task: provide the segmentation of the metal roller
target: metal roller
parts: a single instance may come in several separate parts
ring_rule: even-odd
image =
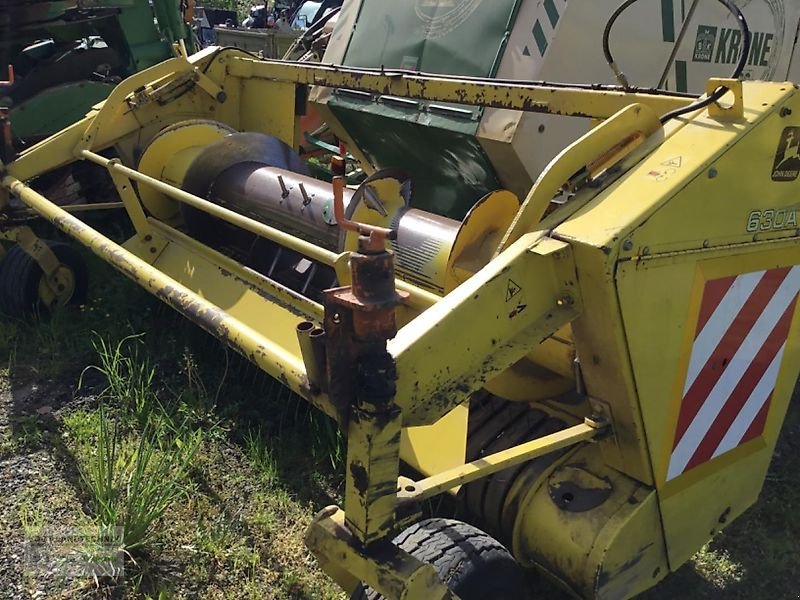
[[[182,185],[183,189],[257,221],[268,224],[333,251],[351,249],[355,241],[342,234],[333,213],[333,188],[329,183],[306,176],[302,162],[290,148],[275,138],[252,133],[235,133],[206,147],[194,160],[188,169]],[[346,188],[344,200],[346,214],[367,222],[398,229],[398,238],[391,243],[397,256],[397,275],[405,280],[440,294],[445,292],[445,275],[449,259],[462,224],[457,221],[409,207],[410,185],[404,174],[385,170],[370,177],[357,189]],[[183,212],[191,232],[206,241],[220,233],[219,223],[210,217],[190,209]]]
[[[211,184],[208,199],[259,221],[268,223],[281,229],[330,249],[338,249],[340,236],[333,213],[333,192],[331,184],[281,168],[265,166],[250,162],[244,162],[235,165],[226,170]],[[345,189],[345,206],[349,206],[355,192],[350,189]]]
[[[254,220],[274,227],[333,252],[351,251],[357,247],[357,235],[343,232],[336,224],[333,208],[333,189],[330,184],[307,175],[305,163],[292,148],[277,138],[254,132],[234,132],[212,121],[195,120],[176,124],[163,130],[148,145],[140,161],[140,168],[147,174],[180,186],[183,190]],[[502,233],[516,214],[520,204],[513,194],[502,191],[491,194],[479,201],[462,222],[412,207],[411,179],[402,171],[387,169],[372,174],[356,189],[346,188],[344,192],[345,215],[358,221],[397,230],[398,236],[391,243],[396,256],[396,277],[443,296],[489,261]],[[180,206],[159,192],[146,188],[145,204],[152,214],[170,220],[180,216],[192,236],[212,246],[233,250],[243,262],[271,277],[283,269],[305,273],[307,261],[189,206]],[[326,268],[315,267],[313,272],[323,286],[334,282],[334,277],[320,273]],[[298,290],[304,292],[314,288],[303,275]]]

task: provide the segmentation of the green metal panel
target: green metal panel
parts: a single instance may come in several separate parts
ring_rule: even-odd
[[[406,171],[413,177],[415,206],[460,220],[478,199],[500,187],[496,173],[476,138],[477,128],[483,113],[479,108],[431,103],[402,103],[390,97],[355,99],[351,95],[337,94],[330,102],[331,108],[360,148],[374,165],[383,168],[395,167]],[[484,77],[494,75],[519,6],[519,0],[369,0],[363,3],[343,62],[347,66],[399,68],[454,75]]]
[[[414,110],[395,109],[379,103],[365,103],[339,97],[331,106],[334,113],[372,163],[380,168],[400,168],[412,176],[413,188],[412,206],[461,220],[478,199],[500,187],[494,171],[475,136],[477,122],[466,120],[459,123],[457,119],[436,116]]]
[[[371,0],[363,4],[343,63],[350,66],[400,68],[447,74],[469,76],[488,76],[492,74],[505,40],[505,34],[517,4],[516,0]]]
[[[48,89],[11,109],[10,114],[14,134],[21,139],[30,140],[40,139],[64,128],[83,118],[91,107],[106,98],[113,89],[114,85],[97,82],[83,81],[59,86]]]

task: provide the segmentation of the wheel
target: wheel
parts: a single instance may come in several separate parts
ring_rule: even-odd
[[[21,318],[29,315],[38,308],[47,308],[47,303],[43,301],[41,293],[42,286],[46,285],[43,281],[43,272],[37,263],[19,245],[15,245],[8,250],[0,265],[0,312],[9,317]],[[69,283],[60,304],[80,304],[85,301],[88,285],[88,275],[85,263],[79,254],[69,245],[59,242],[47,241],[48,245],[63,266],[67,267],[70,272]]]
[[[505,547],[482,531],[468,524],[450,519],[435,518],[422,521],[408,528],[395,538],[394,542],[413,556],[433,566],[446,585],[463,600],[523,600],[528,598],[527,586],[524,572]],[[384,597],[371,588],[360,585],[352,594],[351,600],[382,600]]]

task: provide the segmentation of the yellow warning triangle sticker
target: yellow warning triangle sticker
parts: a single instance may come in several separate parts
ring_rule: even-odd
[[[668,159],[660,164],[663,166],[675,168],[680,168],[682,165],[682,156],[679,156]]]

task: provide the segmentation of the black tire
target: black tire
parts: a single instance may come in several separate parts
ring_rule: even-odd
[[[446,585],[463,600],[526,600],[529,595],[524,571],[504,546],[484,532],[470,525],[451,519],[434,518],[422,521],[408,528],[395,538],[394,542],[415,557],[433,566]],[[371,588],[360,585],[352,594],[351,600],[383,600],[384,597]]]
[[[0,263],[0,313],[13,318],[24,318],[44,306],[39,297],[39,286],[43,273],[38,264],[19,245],[14,245],[8,251]],[[72,271],[75,281],[74,290],[67,304],[81,304],[85,302],[88,286],[88,271],[82,258],[70,245],[59,242],[47,241],[48,245],[61,263]]]

